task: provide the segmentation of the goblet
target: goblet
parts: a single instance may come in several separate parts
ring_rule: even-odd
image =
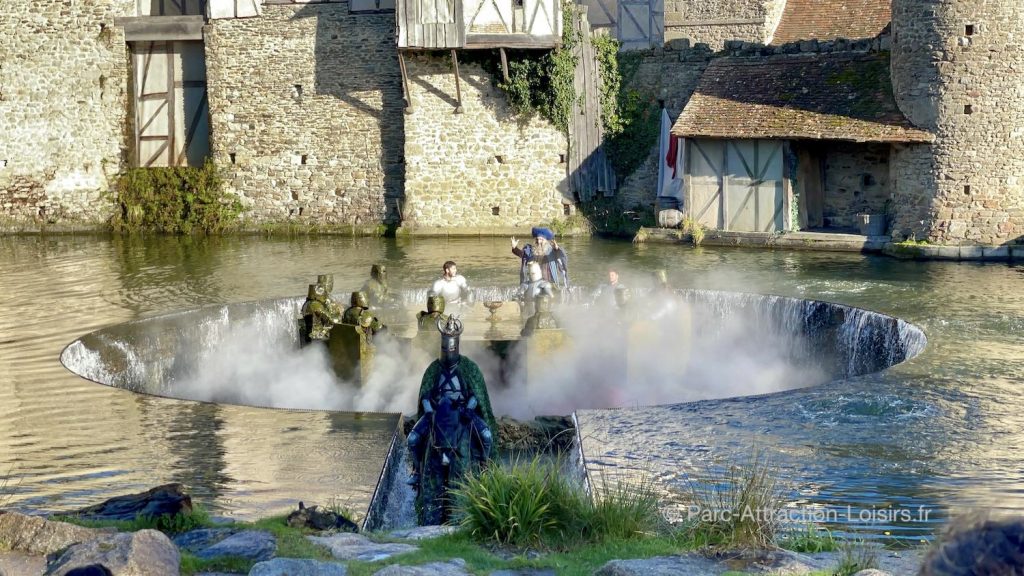
[[[503,305],[503,301],[486,301],[482,304],[490,311],[490,315],[487,319],[493,322],[497,320],[496,311]]]

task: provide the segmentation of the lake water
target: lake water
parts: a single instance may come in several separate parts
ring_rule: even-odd
[[[318,503],[332,497],[357,509],[366,504],[396,422],[395,415],[258,409],[158,398],[93,384],[67,371],[58,361],[62,349],[81,335],[113,324],[206,305],[300,296],[318,272],[335,274],[336,294],[361,285],[373,263],[386,262],[393,285],[420,289],[434,279],[443,261],[454,258],[473,286],[512,286],[518,282],[518,265],[505,238],[387,240],[338,237],[270,239],[256,237],[208,239],[8,236],[0,239],[0,469],[8,505],[36,511],[69,509],[164,482],[179,481],[217,514],[249,518],[283,510],[301,499]],[[842,511],[849,505],[858,528],[910,537],[926,534],[947,514],[976,506],[1024,510],[1024,417],[1018,405],[1024,374],[1024,268],[1014,265],[899,261],[855,254],[767,251],[635,244],[599,239],[565,241],[574,283],[592,287],[603,281],[608,265],[616,266],[627,283],[664,267],[676,287],[763,293],[831,301],[876,310],[908,320],[925,330],[929,345],[919,357],[884,372],[776,394],[647,408],[580,412],[590,464],[597,469],[646,471],[683,492],[689,476],[747,458],[755,446],[783,471],[792,504],[800,509]],[[912,510],[929,509],[928,518],[897,518],[883,510]]]

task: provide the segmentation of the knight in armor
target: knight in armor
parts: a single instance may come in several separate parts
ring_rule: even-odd
[[[385,328],[378,318],[369,310],[366,293],[362,291],[356,291],[351,294],[350,301],[350,307],[345,310],[342,316],[341,323],[357,326],[368,331],[366,335],[370,336]]]
[[[530,262],[527,267],[528,280],[521,285],[519,296],[521,307],[522,316],[528,318],[533,316],[536,310],[535,305],[537,297],[544,293],[554,298],[554,285],[543,277],[541,268],[539,264],[535,262]]]
[[[418,397],[417,421],[407,439],[413,463],[414,473],[411,482],[417,489],[416,507],[420,525],[443,524],[449,517],[448,489],[474,467],[481,466],[496,455],[495,433],[497,429],[483,375],[475,362],[459,354],[459,338],[463,328],[461,321],[450,315],[445,321],[439,320],[436,325],[441,334],[441,354],[424,372]]]
[[[535,299],[535,305],[536,311],[534,315],[529,318],[521,332],[521,336],[529,336],[537,330],[554,329],[559,329],[557,321],[551,311],[551,296],[546,293],[541,293]]]
[[[446,302],[445,297],[438,295],[430,295],[427,299],[427,310],[419,312],[417,316],[418,329],[422,331],[435,329],[438,321],[446,322],[447,318],[444,314]]]
[[[387,282],[386,266],[382,264],[374,264],[371,268],[371,276],[362,287],[361,291],[366,293],[370,306],[376,307],[389,306],[394,303],[394,296],[391,292]]]
[[[314,340],[328,340],[332,327],[343,320],[337,305],[330,298],[326,284],[318,282],[317,284],[310,284],[308,289],[307,298],[301,309],[300,338],[303,344],[307,344]]]

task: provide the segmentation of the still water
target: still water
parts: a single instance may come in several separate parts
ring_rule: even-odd
[[[420,289],[435,278],[443,261],[453,258],[474,286],[510,286],[518,283],[518,263],[505,238],[380,240],[333,237],[287,239],[191,238],[0,237],[0,477],[9,477],[1,493],[9,505],[35,511],[69,509],[171,480],[185,483],[194,496],[219,514],[249,518],[283,510],[299,499],[320,503],[333,496],[356,509],[366,506],[397,419],[393,415],[271,410],[190,402],[145,396],[88,382],[65,370],[58,359],[63,347],[84,334],[112,324],[205,305],[299,296],[318,273],[334,273],[337,294],[362,284],[372,263],[386,262],[394,286]],[[782,470],[793,504],[801,509],[845,511],[850,505],[858,528],[914,536],[927,533],[948,513],[975,506],[1024,510],[1024,422],[1019,399],[1024,370],[1024,268],[1002,264],[918,263],[857,255],[644,245],[594,239],[566,240],[573,282],[592,287],[603,281],[608,265],[616,266],[626,282],[663,267],[676,287],[753,292],[826,300],[880,311],[911,321],[926,332],[929,344],[921,355],[886,372],[778,394],[650,408],[580,413],[590,465],[596,469],[641,469],[684,491],[689,475],[747,459],[754,445]],[[917,510],[922,506],[931,511],[927,518],[897,519],[883,510]]]

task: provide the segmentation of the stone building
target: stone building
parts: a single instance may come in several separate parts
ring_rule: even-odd
[[[524,14],[542,5],[540,0],[492,2],[494,16],[478,30],[451,31],[450,24],[469,21],[438,10],[418,13],[418,27],[445,32],[411,41],[397,33],[395,0],[94,0],[87,2],[24,0],[0,10],[0,219],[5,230],[100,226],[110,215],[109,191],[119,172],[138,165],[197,165],[208,157],[226,174],[229,190],[243,200],[250,225],[287,222],[323,228],[396,224],[425,231],[449,232],[455,227],[495,232],[561,219],[580,201],[568,187],[566,136],[545,120],[517,118],[487,72],[447,48],[479,46],[514,46],[523,39]],[[605,28],[641,55],[627,87],[663,104],[684,140],[682,172],[691,195],[686,210],[708,226],[781,232],[795,228],[840,231],[858,229],[863,215],[884,216],[893,239],[926,239],[935,244],[1002,246],[1024,237],[1024,49],[1017,40],[1024,31],[1024,5],[1017,1],[921,0],[585,0],[593,27]],[[659,154],[654,141],[648,161],[632,174],[618,176],[616,196],[624,208],[656,205]],[[545,38],[555,38],[558,23],[550,19]]]
[[[671,40],[644,64],[673,70],[655,83],[641,81],[650,94],[657,94],[676,121],[672,133],[684,138],[688,214],[712,228],[772,232],[800,229],[891,234],[892,240],[915,239],[941,245],[990,246],[992,255],[1005,254],[1007,244],[1024,243],[1024,148],[1020,146],[1024,130],[1024,49],[1013,41],[1024,28],[1024,5],[1014,2],[980,3],[956,0],[787,0],[783,6],[764,0],[751,18],[771,25],[771,14],[780,13],[777,25],[767,34],[757,26],[728,33],[721,50],[700,63],[689,43],[696,38],[714,44],[716,30],[731,29],[732,23],[707,18],[682,40]],[[658,152],[654,148],[650,162],[623,182],[618,194],[628,205],[655,205]],[[735,2],[702,3],[703,9],[727,9]],[[670,38],[670,16],[666,7],[665,35]]]

